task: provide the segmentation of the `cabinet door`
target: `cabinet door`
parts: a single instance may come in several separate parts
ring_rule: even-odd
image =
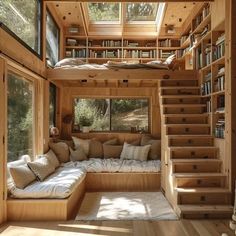
[[[6,95],[5,80],[4,75],[5,77],[5,62],[4,60],[0,58],[0,113],[1,111],[0,118],[0,224],[5,221],[6,217],[6,203],[5,196],[4,192],[6,192],[6,186],[5,182],[6,178],[5,179],[6,173],[5,175],[6,165],[6,148],[5,143],[6,125]]]

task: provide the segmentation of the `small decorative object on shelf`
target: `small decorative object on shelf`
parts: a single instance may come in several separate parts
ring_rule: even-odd
[[[51,136],[54,142],[55,140],[59,135],[59,129],[56,127],[51,127],[49,131],[50,134],[50,138]]]
[[[79,25],[72,25],[68,27],[68,33],[71,34],[78,34],[79,32]]]

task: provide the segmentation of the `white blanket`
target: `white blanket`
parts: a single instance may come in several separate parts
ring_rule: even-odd
[[[66,168],[60,167],[60,168],[56,170],[56,172],[51,175],[45,180],[42,182],[36,181],[31,184],[24,189],[19,189],[15,187],[11,188],[10,191],[13,198],[66,198],[71,195],[71,194],[77,185],[78,186],[86,176],[86,171],[84,168],[72,167]]]
[[[160,160],[141,161],[133,160],[110,159],[102,159],[92,158],[90,159],[85,161],[75,162],[70,162],[63,165],[66,167],[80,167],[84,168],[89,172],[97,172],[95,173],[104,172],[112,172],[110,173],[121,172],[160,172],[161,165]]]

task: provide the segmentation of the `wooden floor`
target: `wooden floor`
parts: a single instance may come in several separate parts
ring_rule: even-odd
[[[31,223],[23,222],[10,222],[0,228],[0,235],[9,236],[20,236],[18,235],[27,236],[62,236],[81,235],[85,236],[94,235],[105,235],[103,236],[124,235],[152,236],[220,236],[224,233],[229,236],[232,235],[236,235],[228,228],[229,220],[181,220],[179,221],[109,221],[100,221],[80,222],[76,221],[56,222],[29,222]]]

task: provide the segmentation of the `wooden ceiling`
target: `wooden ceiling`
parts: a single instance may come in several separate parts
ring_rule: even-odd
[[[92,24],[88,21],[88,17],[86,12],[86,3],[71,1],[51,1],[46,3],[51,7],[54,8],[56,13],[60,19],[62,23],[65,28],[71,25],[80,25],[82,29],[80,33],[81,35],[92,36],[103,36],[118,37],[122,36],[127,37],[143,37],[145,32],[145,36],[150,37],[157,37],[158,35],[157,28],[155,24],[147,24],[143,25],[137,24],[130,25],[125,23],[114,25],[109,25],[101,24],[103,25]],[[190,2],[185,2],[172,2],[166,3],[165,11],[163,20],[161,26],[159,36],[166,36],[165,31],[167,25],[174,25],[176,33],[169,36],[178,36],[181,32],[181,28],[188,17],[194,9],[200,3]]]

